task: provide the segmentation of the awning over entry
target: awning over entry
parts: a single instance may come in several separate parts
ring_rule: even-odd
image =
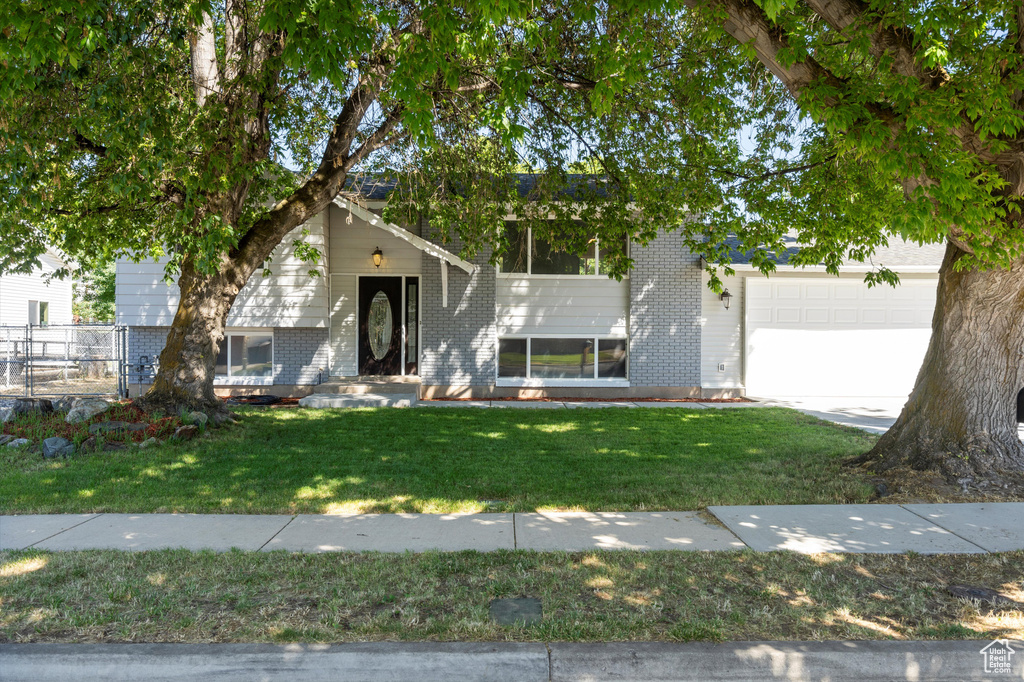
[[[377,215],[353,202],[342,197],[336,197],[333,203],[341,208],[346,210],[373,226],[383,230],[405,241],[421,251],[442,261],[441,273],[442,287],[442,307],[448,307],[448,276],[447,265],[453,265],[472,275],[476,269],[475,265],[431,242],[401,227],[385,221]]]

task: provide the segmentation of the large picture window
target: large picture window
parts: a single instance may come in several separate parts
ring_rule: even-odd
[[[246,332],[227,332],[220,348],[215,367],[215,378],[229,383],[233,380],[243,383],[271,383],[273,376],[273,335],[268,333]]]
[[[521,227],[515,223],[506,223],[505,236],[509,246],[501,261],[500,269],[501,273],[536,275],[571,276],[607,274],[607,269],[602,269],[601,262],[609,252],[608,246],[602,247],[600,240],[596,238],[589,243],[585,252],[580,255],[557,250],[545,239],[533,234],[532,228]],[[623,244],[623,248],[628,248],[628,244]]]
[[[627,339],[604,339],[589,337],[557,338],[541,337],[499,338],[498,343],[498,379],[578,380],[627,379]]]

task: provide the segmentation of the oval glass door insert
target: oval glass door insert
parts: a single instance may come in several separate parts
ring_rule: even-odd
[[[375,359],[380,360],[386,356],[390,349],[393,333],[393,320],[390,302],[386,292],[378,291],[374,296],[369,307],[367,327],[370,349]]]

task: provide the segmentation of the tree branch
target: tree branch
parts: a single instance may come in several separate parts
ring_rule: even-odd
[[[107,148],[89,139],[76,130],[74,140],[79,150],[92,153],[93,154],[100,157],[106,157],[107,153]]]
[[[208,13],[204,13],[201,25],[197,26],[189,36],[191,71],[198,106],[203,107],[207,97],[218,92],[220,85],[220,77],[216,49],[214,24],[212,18]]]

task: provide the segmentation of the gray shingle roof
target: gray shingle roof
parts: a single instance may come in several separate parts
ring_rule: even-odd
[[[945,250],[945,244],[928,244],[921,246],[915,243],[906,241],[897,236],[889,236],[889,246],[877,248],[869,262],[863,263],[848,258],[843,261],[843,266],[856,266],[865,265],[884,266],[894,270],[900,267],[933,267],[937,271],[942,262]],[[743,252],[739,250],[739,240],[731,236],[726,242],[730,248],[730,256],[733,264],[747,265],[751,263],[751,252]],[[787,235],[784,239],[787,245],[786,251],[775,257],[775,262],[780,265],[787,265],[792,257],[800,250],[800,245],[795,236]]]

